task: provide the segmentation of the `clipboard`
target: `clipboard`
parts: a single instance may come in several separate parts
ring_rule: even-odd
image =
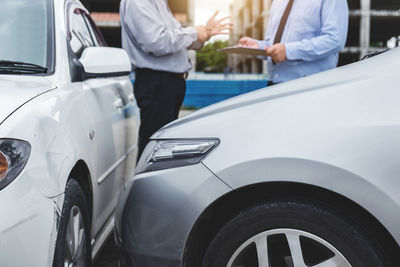
[[[221,49],[217,50],[217,52],[224,53],[236,54],[252,56],[266,56],[266,52],[264,49],[252,48],[245,47],[241,46],[230,46],[232,47],[228,47]]]

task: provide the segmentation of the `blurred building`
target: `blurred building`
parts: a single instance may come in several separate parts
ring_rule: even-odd
[[[394,36],[400,36],[400,0],[348,0],[350,11],[350,21],[348,37],[346,48],[342,51],[340,56],[339,65],[344,65],[358,60],[364,56],[369,52],[383,49],[390,38]],[[231,14],[235,22],[236,28],[232,31],[230,39],[231,45],[237,44],[239,39],[244,36],[249,36],[258,39],[264,39],[270,13],[270,8],[273,0],[233,0],[230,9]],[[266,64],[260,60],[236,55],[230,55],[228,64],[233,71],[237,73],[266,73]]]
[[[119,10],[120,0],[80,0],[90,11],[93,18],[98,26],[102,32],[109,46],[116,47],[121,47],[121,27],[119,14]],[[175,16],[182,24],[187,25],[192,25],[194,21],[194,0],[168,0],[171,8]]]

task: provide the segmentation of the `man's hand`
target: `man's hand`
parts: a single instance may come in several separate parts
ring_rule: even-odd
[[[255,49],[259,48],[258,42],[254,39],[249,37],[244,37],[239,40],[239,45],[245,47],[251,48],[255,48]]]
[[[223,19],[216,19],[216,18],[220,11],[216,11],[212,17],[210,18],[205,26],[206,29],[208,34],[208,38],[210,38],[216,35],[223,34],[229,34],[229,30],[232,30],[233,28],[234,23],[232,22],[228,22],[226,21],[230,19],[230,16],[222,18]]]
[[[230,19],[230,16],[220,19],[216,19],[216,18],[220,11],[216,11],[212,17],[210,18],[205,26],[196,26],[195,28],[197,32],[198,36],[198,41],[203,43],[207,41],[212,37],[216,35],[223,34],[229,34],[229,30],[233,29],[234,22],[227,22],[228,19]]]
[[[273,62],[278,63],[279,63],[283,62],[287,60],[286,52],[286,48],[284,44],[280,43],[278,43],[266,49],[266,54],[272,58]]]

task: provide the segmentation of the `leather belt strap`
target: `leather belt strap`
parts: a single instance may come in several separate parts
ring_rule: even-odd
[[[289,0],[288,4],[284,12],[279,25],[274,41],[274,44],[280,43],[282,39],[283,33],[284,32],[287,21],[293,6],[294,0]]]
[[[181,78],[186,80],[188,78],[189,74],[188,72],[182,73],[177,73],[162,71],[154,70],[146,68],[137,68],[136,67],[135,72],[140,73],[138,72],[149,73],[164,73],[173,76]]]

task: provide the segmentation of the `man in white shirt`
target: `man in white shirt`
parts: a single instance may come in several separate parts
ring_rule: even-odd
[[[205,26],[183,27],[174,17],[168,5],[167,0],[122,0],[120,7],[122,26],[122,40],[123,48],[128,52],[136,75],[134,91],[137,102],[141,110],[141,124],[139,136],[139,156],[141,155],[151,136],[162,127],[177,118],[185,95],[186,87],[185,77],[192,66],[186,49],[201,49],[205,41],[209,40],[212,36],[224,33],[232,27],[232,23],[226,22],[227,18],[216,20],[217,11]]]

